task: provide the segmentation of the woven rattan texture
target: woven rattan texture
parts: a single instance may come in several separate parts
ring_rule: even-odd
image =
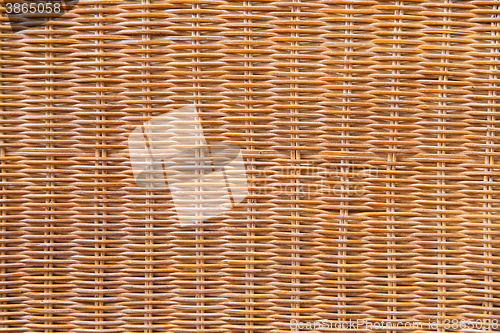
[[[429,321],[451,319],[482,320],[500,318],[500,104],[500,1],[389,1],[353,0],[293,1],[81,0],[70,12],[51,22],[12,34],[7,17],[2,15],[1,48],[0,180],[0,332],[145,332],[191,332],[224,333],[290,332],[290,321],[344,320]],[[150,118],[191,104],[199,108],[207,139],[233,142],[243,149],[251,195],[236,208],[203,224],[179,225],[169,190],[148,191],[135,185],[127,148],[128,133]],[[437,331],[425,328],[399,328],[409,332]],[[330,330],[319,328],[305,331],[325,332]]]

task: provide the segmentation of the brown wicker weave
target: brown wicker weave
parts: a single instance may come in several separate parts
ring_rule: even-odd
[[[386,332],[485,332],[468,328],[444,328],[445,319],[484,321],[500,318],[500,151],[500,1],[348,0],[239,1],[197,0],[82,0],[63,16],[45,24],[12,33],[7,16],[2,16],[1,56],[2,106],[0,117],[0,332],[35,332],[110,333],[121,332],[228,333],[291,332],[290,321],[349,320],[442,322],[437,329],[398,328]],[[228,141],[242,147],[251,195],[233,210],[201,224],[179,225],[169,190],[148,191],[135,185],[127,148],[128,134],[137,126],[155,116],[189,105],[198,106],[207,140]],[[330,332],[336,329],[314,328],[306,332]]]

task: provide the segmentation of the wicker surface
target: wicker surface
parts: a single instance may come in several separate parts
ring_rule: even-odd
[[[500,117],[497,92],[500,88],[500,1],[381,1],[361,0],[285,1],[82,0],[71,11],[51,23],[13,33],[3,15],[1,52],[2,108],[0,116],[0,332],[180,332],[290,332],[290,321],[342,320],[431,321],[449,319],[492,319],[500,317],[500,166]],[[251,194],[234,210],[198,225],[179,225],[168,190],[147,191],[135,185],[127,150],[127,138],[132,129],[152,117],[190,104],[199,107],[207,138],[240,145],[245,158]],[[433,331],[437,330],[406,328],[397,331]]]

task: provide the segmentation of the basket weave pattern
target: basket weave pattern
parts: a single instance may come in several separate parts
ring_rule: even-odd
[[[155,332],[253,333],[264,332],[289,332],[291,319],[303,321],[333,320],[430,321],[449,319],[496,319],[500,318],[500,133],[499,93],[500,87],[500,1],[396,1],[344,0],[292,1],[80,0],[77,6],[57,20],[13,34],[3,17],[1,48],[0,179],[0,332],[72,332],[76,333]],[[199,109],[207,140],[235,142],[242,150],[246,165],[250,195],[233,210],[201,224],[179,226],[169,190],[150,191],[136,186],[127,150],[128,133],[152,117],[192,104]]]

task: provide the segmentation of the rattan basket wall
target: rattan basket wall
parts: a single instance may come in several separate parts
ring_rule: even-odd
[[[225,333],[290,332],[293,328],[290,322],[339,321],[443,321],[439,328],[401,328],[387,331],[423,332],[427,331],[478,332],[486,329],[445,328],[444,320],[488,320],[500,318],[500,111],[500,1],[388,1],[354,0],[292,1],[82,0],[64,16],[43,25],[12,33],[7,17],[3,17],[1,36],[0,193],[0,332],[145,332],[186,332]],[[128,134],[151,117],[189,105],[198,107],[207,138],[235,143],[243,150],[251,195],[233,210],[199,225],[180,225],[168,190],[147,191],[135,184],[127,148]],[[318,327],[300,331],[329,332],[336,329]],[[355,331],[374,331],[365,327]]]

